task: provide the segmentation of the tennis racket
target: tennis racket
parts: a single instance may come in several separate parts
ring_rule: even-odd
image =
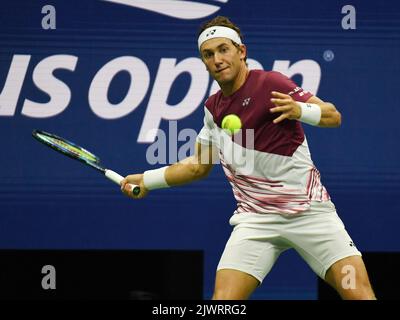
[[[117,173],[109,169],[104,168],[100,163],[100,159],[95,155],[87,150],[78,145],[56,135],[52,134],[39,130],[33,130],[32,134],[35,139],[47,146],[73,159],[75,159],[101,172],[109,179],[119,185],[124,178]],[[136,195],[140,193],[140,187],[136,185],[131,185],[132,194]]]

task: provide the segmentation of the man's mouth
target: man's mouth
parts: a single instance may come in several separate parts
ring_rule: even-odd
[[[227,69],[229,67],[224,67],[226,68],[221,68],[223,69],[216,70],[216,73],[219,73]]]

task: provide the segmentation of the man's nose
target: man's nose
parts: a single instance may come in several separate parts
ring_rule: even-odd
[[[214,61],[215,65],[220,65],[222,62],[222,57],[219,53],[215,53],[214,56]]]

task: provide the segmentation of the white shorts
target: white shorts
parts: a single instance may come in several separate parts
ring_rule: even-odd
[[[302,213],[294,215],[239,213],[232,216],[229,222],[234,227],[216,270],[225,269],[233,269],[248,273],[258,279],[261,283],[272,267],[281,253],[287,249],[294,248],[320,278],[324,279],[328,268],[337,261],[346,257],[357,255],[361,256],[347,232],[342,221],[338,216],[334,204],[330,201],[325,202],[312,202],[310,209]]]

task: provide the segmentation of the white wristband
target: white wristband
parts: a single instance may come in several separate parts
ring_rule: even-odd
[[[148,190],[152,190],[156,189],[165,188],[169,187],[169,186],[166,181],[165,176],[165,170],[169,167],[167,166],[161,168],[152,170],[145,171],[143,177],[143,181],[145,186]]]
[[[300,105],[301,111],[301,115],[299,119],[298,120],[305,123],[315,126],[319,124],[321,117],[321,109],[319,105],[315,104],[299,102],[296,102]]]

